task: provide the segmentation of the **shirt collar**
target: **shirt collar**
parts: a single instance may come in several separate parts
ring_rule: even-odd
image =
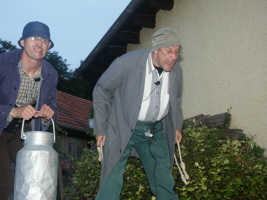
[[[152,53],[149,53],[149,55],[147,61],[147,66],[146,66],[148,70],[148,74],[150,74],[154,71],[158,71],[157,70],[154,66],[152,60]],[[163,74],[168,73],[170,72],[167,72],[163,70],[163,71],[159,77],[160,80],[161,78],[163,75]]]
[[[18,64],[18,67],[21,74],[23,73],[27,74],[26,73],[23,68],[21,59]],[[39,71],[35,77],[33,77],[33,79],[36,78],[41,78],[42,64],[41,62],[41,66],[39,70]]]

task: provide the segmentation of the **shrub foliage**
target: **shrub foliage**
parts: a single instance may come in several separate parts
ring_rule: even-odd
[[[267,199],[267,192],[266,188],[267,176],[267,164],[263,149],[256,145],[252,138],[244,137],[238,139],[240,140],[232,140],[224,135],[222,131],[214,128],[209,128],[197,124],[190,126],[184,127],[183,132],[185,136],[182,145],[182,150],[184,161],[186,164],[188,173],[191,178],[188,185],[183,185],[180,179],[177,179],[176,189],[182,199],[199,199],[212,200],[216,199],[245,200]]]
[[[179,199],[184,200],[194,199],[201,200],[254,200],[267,199],[267,192],[266,188],[267,178],[267,162],[264,156],[264,149],[260,148],[250,137],[243,137],[237,140],[232,140],[225,135],[222,130],[211,128],[195,123],[192,125],[184,125],[183,132],[184,137],[181,146],[183,160],[190,178],[186,186],[182,181],[177,166],[174,166],[173,172],[176,183],[174,190],[179,194]],[[65,199],[73,199],[77,200],[94,198],[98,190],[98,186],[101,164],[98,160],[98,154],[86,148],[80,162],[76,162],[72,180],[69,185],[65,188]],[[150,200],[157,199],[151,194],[146,176],[138,158],[131,157],[127,163],[126,170],[124,177],[124,185],[122,190],[121,199],[126,200]]]

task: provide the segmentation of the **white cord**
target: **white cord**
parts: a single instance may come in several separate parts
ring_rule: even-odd
[[[188,184],[187,180],[190,179],[189,175],[187,174],[185,165],[183,161],[182,160],[181,152],[180,147],[180,145],[178,141],[176,140],[177,141],[178,149],[179,156],[181,163],[181,168],[177,160],[177,158],[174,152],[174,156],[175,162],[178,168],[179,172],[181,176],[182,181],[187,185],[188,185]]]
[[[103,156],[104,158],[103,153],[103,147],[102,142],[100,148],[98,145],[97,150],[99,155],[98,159],[100,163],[101,162],[103,161]]]

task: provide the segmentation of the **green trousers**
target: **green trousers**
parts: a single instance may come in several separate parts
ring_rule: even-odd
[[[128,158],[130,155],[132,147],[135,148],[140,158],[149,182],[150,188],[152,192],[157,198],[157,200],[178,200],[178,195],[173,192],[174,184],[174,179],[172,173],[172,167],[170,161],[169,153],[165,136],[162,121],[155,124],[138,122],[136,126],[135,130],[122,156],[118,162],[109,174],[106,179],[103,183],[97,195],[95,200],[119,200],[123,184],[123,177]],[[153,133],[153,137],[148,137],[144,134],[147,132]]]

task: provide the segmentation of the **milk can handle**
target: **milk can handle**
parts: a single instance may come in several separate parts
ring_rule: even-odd
[[[22,122],[21,137],[22,139],[26,139],[26,134],[24,132],[24,124],[25,120],[24,118]],[[54,142],[55,144],[55,137],[56,139],[55,134],[55,126],[54,121],[51,117],[52,125],[53,123],[53,128]]]

